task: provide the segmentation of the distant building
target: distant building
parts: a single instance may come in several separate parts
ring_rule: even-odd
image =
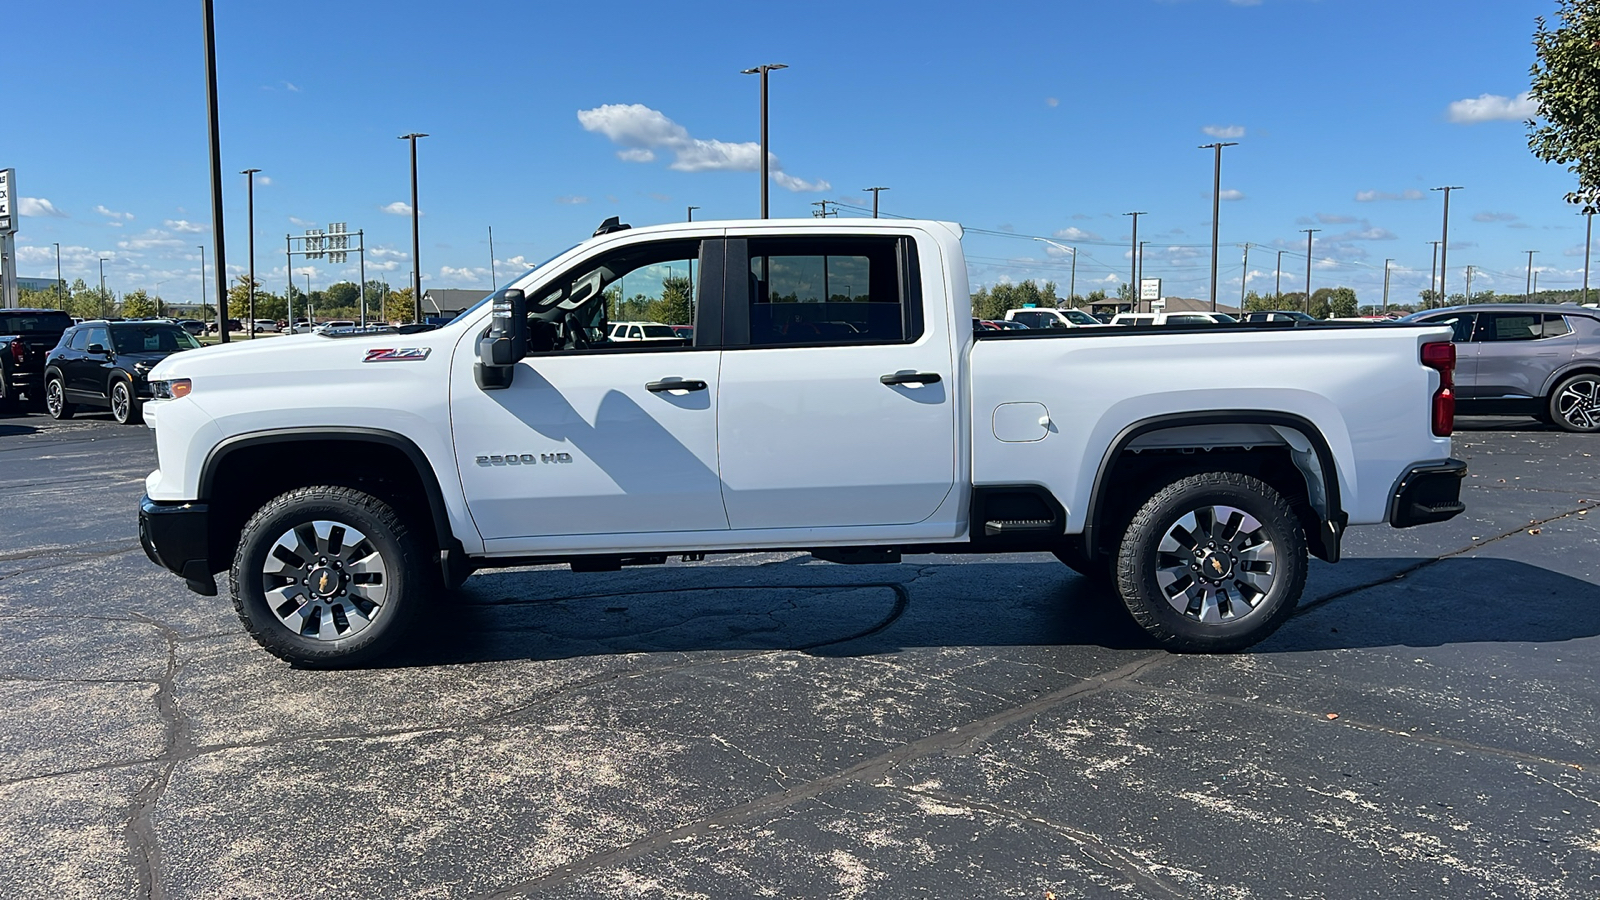
[[[56,289],[57,285],[61,283],[52,278],[17,277],[16,281],[19,289],[24,290],[49,292]],[[66,286],[62,284],[62,290],[66,291]]]
[[[452,318],[487,297],[492,292],[483,290],[428,289],[423,292],[422,313],[423,317],[432,316]]]

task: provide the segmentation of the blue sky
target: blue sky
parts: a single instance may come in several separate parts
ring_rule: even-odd
[[[885,213],[961,221],[976,283],[1051,277],[1067,289],[1065,256],[1030,236],[1079,246],[1078,292],[1128,279],[1129,210],[1144,211],[1145,276],[1165,278],[1166,294],[1208,294],[1212,155],[1197,146],[1226,135],[1221,223],[1223,298],[1239,294],[1242,244],[1252,242],[1250,288],[1272,291],[1278,249],[1284,249],[1284,290],[1304,284],[1304,228],[1318,227],[1313,286],[1351,285],[1366,303],[1379,300],[1385,257],[1396,261],[1392,296],[1413,299],[1426,284],[1442,217],[1438,185],[1453,184],[1449,289],[1459,291],[1465,265],[1475,265],[1474,289],[1521,292],[1530,248],[1544,288],[1581,284],[1584,220],[1562,201],[1572,177],[1528,153],[1518,96],[1527,89],[1534,16],[1554,13],[1554,0],[1066,0],[1050,3],[536,3],[485,0],[298,3],[216,2],[229,269],[246,265],[244,167],[260,168],[254,200],[258,277],[276,290],[285,282],[283,236],[339,220],[367,231],[369,275],[403,284],[410,270],[409,159],[401,134],[419,131],[424,286],[488,289],[492,225],[498,281],[575,243],[611,214],[637,225],[681,220],[690,204],[698,221],[758,214],[758,79],[739,70],[766,62],[789,64],[771,75],[771,149],[782,173],[770,191],[773,216],[808,216],[819,199],[871,207],[861,188],[882,184]],[[59,241],[66,277],[95,281],[101,257],[113,291],[157,287],[169,302],[199,299],[199,248],[212,255],[200,4],[192,1],[133,4],[60,0],[9,8],[0,166],[15,167],[22,204],[19,275],[53,277]],[[352,265],[313,264],[313,287],[355,275]]]

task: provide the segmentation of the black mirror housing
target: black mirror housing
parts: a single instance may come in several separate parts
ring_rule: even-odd
[[[521,290],[509,289],[493,301],[491,323],[488,333],[479,340],[477,352],[479,360],[474,369],[475,379],[481,390],[498,390],[510,387],[513,382],[515,365],[527,353],[527,324],[525,295]]]

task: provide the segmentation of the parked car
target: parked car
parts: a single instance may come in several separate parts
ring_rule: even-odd
[[[351,320],[329,320],[312,327],[312,332],[320,332],[329,329],[347,328],[356,327],[357,323]]]
[[[243,324],[238,318],[230,318],[226,321],[229,332],[238,332],[243,330]],[[210,334],[214,334],[218,333],[218,324],[216,320],[212,320],[205,323],[205,333]],[[121,321],[119,320],[110,320],[113,321]]]
[[[1273,311],[1256,311],[1245,314],[1243,321],[1250,323],[1276,321],[1305,322],[1317,322],[1316,318],[1304,312],[1291,310],[1275,310]]]
[[[681,340],[671,326],[659,323],[639,322],[617,322],[612,324],[607,337],[611,342],[632,341]]]
[[[1005,315],[1005,321],[1018,323],[1026,327],[1035,329],[1056,328],[1103,327],[1103,323],[1084,311],[1073,308],[1025,308],[1008,310]]]
[[[1571,432],[1600,432],[1600,311],[1569,305],[1521,304],[1487,304],[1419,312],[1399,319],[1399,323],[1447,325],[1452,328],[1457,351],[1456,408],[1463,414],[1532,416]]]
[[[962,334],[948,325],[972,316],[959,226],[935,221],[760,220],[618,228],[613,218],[590,239],[518,279],[444,328],[420,334],[350,331],[170,357],[153,371],[158,397],[149,406],[159,460],[138,507],[145,553],[199,594],[218,594],[215,573],[232,569],[233,605],[254,640],[279,657],[308,668],[373,664],[413,634],[435,634],[452,621],[440,595],[479,568],[564,560],[580,573],[659,563],[675,555],[801,548],[834,563],[897,563],[903,554],[1046,552],[1102,583],[1104,600],[1124,606],[1154,640],[1175,651],[1237,651],[1262,639],[1294,614],[1313,555],[1335,563],[1347,525],[1420,526],[1458,516],[1465,463],[1451,459],[1449,385],[1455,353],[1447,327],[1047,329]],[[606,288],[633,273],[691,260],[716,260],[697,297],[696,316],[719,325],[714,340],[605,346]],[[847,302],[831,301],[819,278],[837,258],[862,274]],[[1035,588],[1039,602],[1060,602],[1048,579]],[[261,390],[263,372],[301,373]],[[312,459],[311,465],[263,465],[273,459]]]
[[[43,373],[47,354],[70,326],[70,318],[65,312],[43,309],[0,309],[0,412],[14,408],[23,397],[35,408],[42,408],[44,397]]]
[[[199,320],[193,320],[183,319],[175,323],[190,334],[197,336],[207,332],[207,327],[206,323]],[[73,324],[81,324],[81,320],[76,320]]]
[[[253,329],[254,333],[262,333],[276,331],[277,327],[276,322],[270,319],[255,319],[253,322]]]
[[[674,333],[679,337],[688,340],[692,340],[694,335],[694,327],[690,325],[672,325],[671,327]]]
[[[198,340],[182,327],[164,323],[90,321],[66,330],[46,358],[44,369],[46,411],[55,419],[70,419],[79,406],[109,407],[114,419],[121,424],[140,422],[142,402],[152,396],[145,376],[159,362],[174,353],[200,347]]]
[[[1237,324],[1238,320],[1228,313],[1196,312],[1158,313],[1118,313],[1109,323],[1114,326],[1204,325],[1223,324]]]

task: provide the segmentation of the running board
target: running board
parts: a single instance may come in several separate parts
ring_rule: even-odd
[[[986,522],[984,528],[986,536],[1045,534],[1050,533],[1054,530],[1055,522],[1051,519],[1031,519],[1027,520],[992,520]]]

